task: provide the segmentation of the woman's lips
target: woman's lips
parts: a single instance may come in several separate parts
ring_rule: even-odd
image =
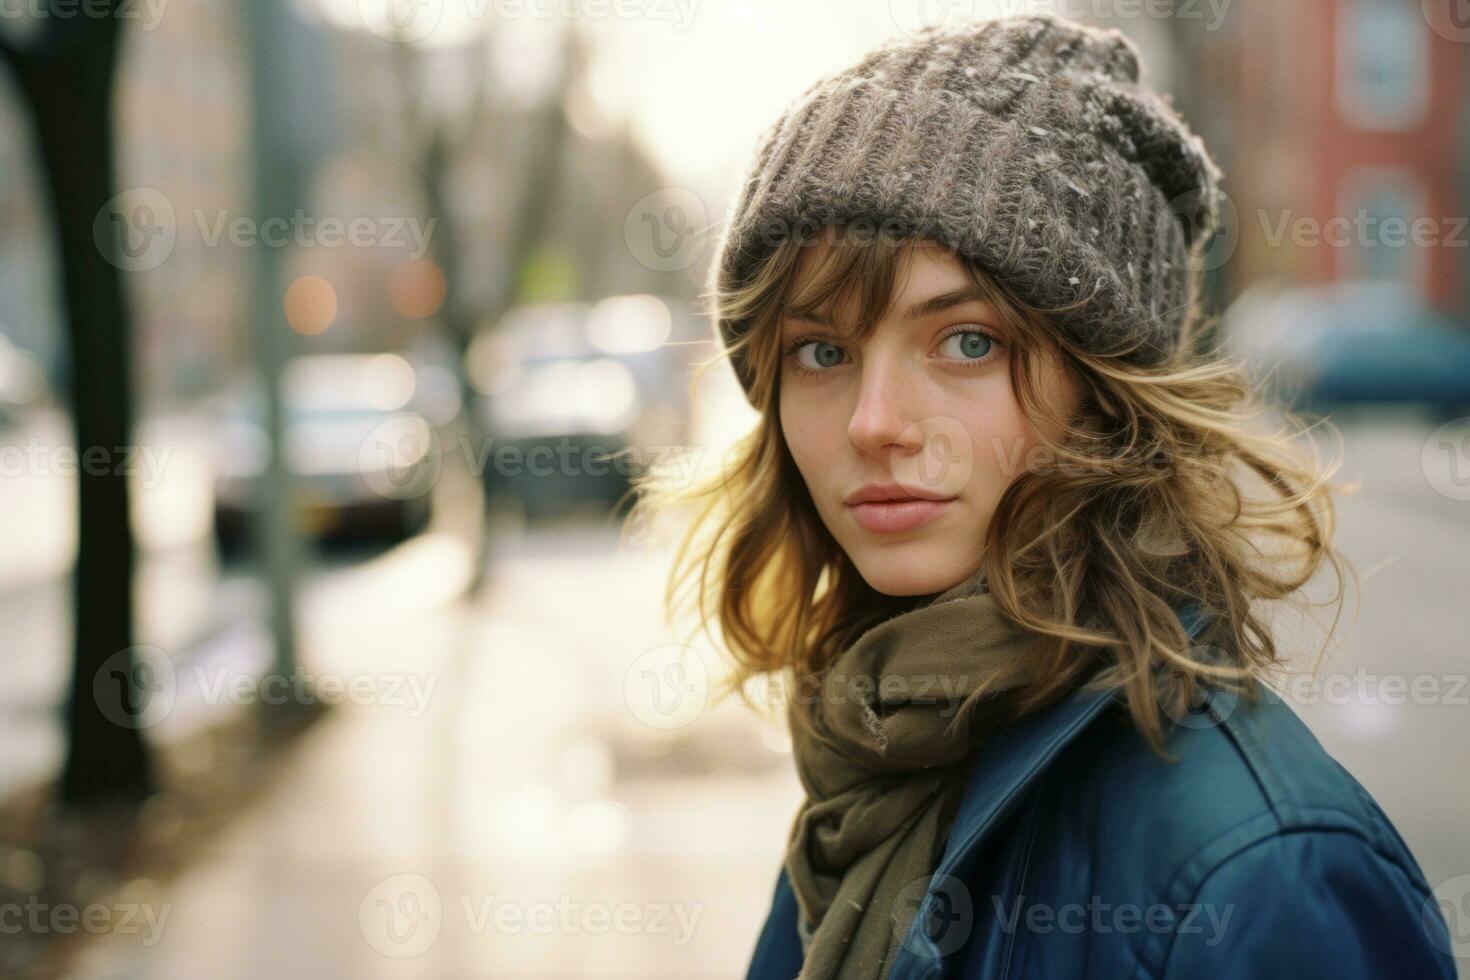
[[[936,519],[954,502],[954,498],[943,500],[917,499],[866,502],[849,506],[857,523],[866,530],[877,532],[898,532],[920,527]]]

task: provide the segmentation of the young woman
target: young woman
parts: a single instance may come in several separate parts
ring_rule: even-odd
[[[1282,660],[1258,603],[1293,597],[1321,566],[1345,567],[1332,548],[1332,485],[1295,422],[1276,432],[1237,368],[1209,352],[1199,305],[1198,259],[1218,220],[1220,172],[1166,103],[1140,87],[1138,53],[1120,34],[1029,15],[895,41],[812,88],[767,133],[730,218],[712,280],[717,328],[759,421],[711,484],[679,491],[647,484],[639,509],[698,505],[669,586],[690,582],[705,621],[712,606],[737,667],[735,688],[766,678],[785,700],[798,774],[806,791],[748,976],[760,978],[985,978],[1454,977],[1445,924],[1419,866],[1383,812],[1260,679]]]

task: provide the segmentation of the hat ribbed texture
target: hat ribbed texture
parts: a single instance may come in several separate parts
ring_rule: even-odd
[[[1138,51],[1122,33],[1041,14],[1006,17],[957,28],[933,27],[877,47],[852,67],[812,84],[762,136],[747,178],[731,210],[710,277],[718,292],[744,284],[781,238],[796,232],[810,242],[817,227],[865,219],[878,229],[896,227],[934,238],[982,266],[1028,304],[1042,309],[1082,304],[1052,318],[1085,349],[1155,364],[1171,354],[1200,283],[1192,257],[1219,224],[1221,174],[1199,140],[1162,98],[1141,87]],[[727,347],[745,327],[717,317],[717,331]],[[748,398],[752,384],[741,358],[731,357]]]

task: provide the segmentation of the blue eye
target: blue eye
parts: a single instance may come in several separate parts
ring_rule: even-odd
[[[994,360],[1003,343],[982,329],[965,329],[961,327],[944,336],[940,342],[943,357],[953,363],[952,367],[980,369]],[[844,363],[847,351],[839,344],[819,338],[799,337],[782,346],[782,356],[798,374],[809,376],[825,373]],[[949,345],[953,350],[942,350]]]
[[[958,331],[945,338],[943,345],[949,345],[958,340],[952,355],[962,359],[969,359],[976,360],[986,357],[991,351],[994,345],[993,339],[985,333],[977,331]]]
[[[794,351],[798,365],[807,370],[823,370],[841,363],[842,348],[832,343],[824,341],[813,341],[803,344]],[[804,356],[809,351],[813,353],[810,361]]]

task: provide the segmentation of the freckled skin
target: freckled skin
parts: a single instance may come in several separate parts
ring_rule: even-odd
[[[844,313],[838,315],[838,330],[789,318],[782,325],[783,348],[802,338],[807,341],[781,360],[780,424],[788,447],[826,527],[871,587],[890,596],[932,595],[958,584],[978,569],[986,530],[1004,490],[1023,470],[1037,437],[1014,394],[1009,375],[1010,339],[992,306],[976,298],[912,321],[902,317],[915,303],[968,286],[971,281],[957,259],[945,249],[919,248],[895,287],[893,302],[868,339],[858,346],[839,339],[849,322]],[[954,498],[936,519],[918,528],[879,533],[860,526],[844,498],[868,483],[898,483],[906,489]],[[1072,412],[1081,397],[1075,380],[1048,351],[1041,377],[1043,398]]]

